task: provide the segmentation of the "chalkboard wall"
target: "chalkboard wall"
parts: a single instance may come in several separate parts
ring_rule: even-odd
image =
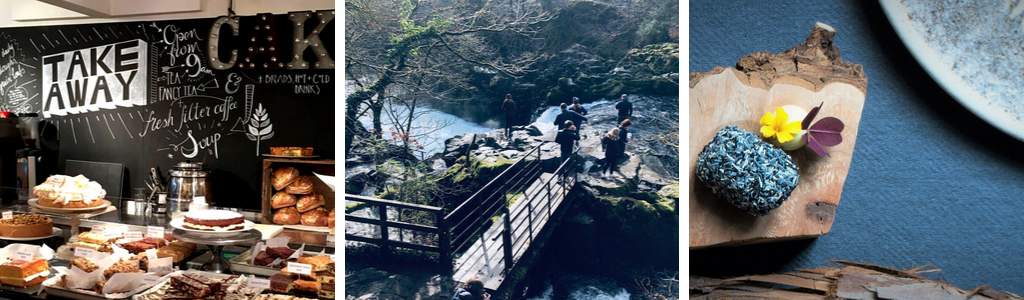
[[[261,154],[269,153],[269,146],[311,146],[321,158],[334,158],[334,10],[201,19],[37,27],[0,28],[0,110],[18,113],[36,112],[54,125],[44,130],[58,130],[58,169],[62,170],[66,159],[124,163],[126,168],[125,192],[145,185],[149,168],[158,166],[164,174],[176,163],[188,160],[204,162],[214,173],[212,196],[220,206],[260,209]]]

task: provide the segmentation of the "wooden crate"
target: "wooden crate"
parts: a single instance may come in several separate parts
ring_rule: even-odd
[[[275,191],[271,183],[270,176],[275,169],[289,166],[297,168],[302,176],[308,176],[313,182],[313,190],[325,197],[325,208],[331,211],[335,206],[335,194],[329,187],[313,174],[315,172],[322,175],[335,176],[335,160],[331,159],[304,159],[282,158],[264,158],[262,170],[262,223],[267,224],[273,224],[273,210],[271,204],[271,198]]]

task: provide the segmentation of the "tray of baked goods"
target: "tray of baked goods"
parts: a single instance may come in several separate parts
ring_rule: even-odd
[[[253,276],[237,275],[229,275],[190,270],[186,271],[177,271],[166,276],[158,283],[144,292],[133,296],[134,300],[198,299],[223,300],[313,300],[308,298],[304,298],[288,295],[264,294],[262,293],[273,284],[269,280]]]
[[[289,262],[312,264],[315,262],[325,262],[334,263],[333,255],[327,254],[323,252],[313,252],[305,251],[305,244],[297,249],[293,249],[288,246],[290,240],[286,237],[278,237],[266,241],[258,243],[253,247],[231,258],[229,262],[232,271],[236,273],[241,273],[252,274],[269,277],[279,273],[284,266]]]
[[[123,249],[117,248],[111,253],[93,251],[86,248],[78,248],[68,267],[59,269],[60,275],[47,280],[42,284],[48,295],[52,295],[72,299],[104,300],[113,299],[129,299],[133,295],[142,292],[158,283],[162,277],[174,271],[171,258],[156,258],[155,251],[149,250],[150,257],[142,260]]]
[[[109,224],[101,227],[95,227],[91,230],[77,235],[77,242],[70,242],[58,248],[56,255],[57,259],[71,260],[83,251],[90,251],[106,253],[114,253],[118,250],[122,250],[134,256],[143,264],[148,263],[147,251],[152,250],[158,258],[171,258],[173,264],[181,263],[194,254],[198,248],[196,244],[177,240],[170,234],[160,234],[163,230],[149,230],[145,233],[133,231],[126,226]]]

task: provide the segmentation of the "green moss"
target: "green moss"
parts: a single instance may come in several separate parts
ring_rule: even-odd
[[[674,184],[668,185],[665,186],[656,193],[663,198],[676,199],[680,199],[680,186],[678,182]]]
[[[362,202],[354,202],[356,203],[347,204],[345,207],[345,212],[346,214],[350,214],[363,209],[366,208],[371,207],[371,204]]]

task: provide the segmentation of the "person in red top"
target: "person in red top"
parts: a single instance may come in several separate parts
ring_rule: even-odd
[[[502,105],[502,109],[505,113],[506,129],[506,134],[510,139],[512,135],[511,130],[514,120],[517,108],[515,101],[513,101],[510,94],[507,94],[505,99]]]

